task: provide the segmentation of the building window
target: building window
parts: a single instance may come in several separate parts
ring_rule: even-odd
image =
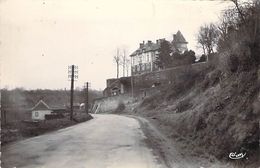
[[[142,63],[142,55],[139,55],[139,63]]]
[[[151,69],[151,64],[149,62],[147,65],[147,69]]]
[[[39,117],[39,114],[37,110],[35,113],[35,117]]]
[[[145,70],[145,64],[140,65],[142,66],[142,70]]]

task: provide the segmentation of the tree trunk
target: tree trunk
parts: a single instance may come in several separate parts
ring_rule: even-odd
[[[204,55],[206,55],[205,47],[206,46],[202,45]]]
[[[119,78],[119,62],[117,62],[117,78]]]

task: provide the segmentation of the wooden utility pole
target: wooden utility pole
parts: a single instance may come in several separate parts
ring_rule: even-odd
[[[8,103],[6,101],[7,97],[7,90],[4,90],[0,91],[0,105],[1,119],[1,126],[4,125],[6,125],[7,121],[6,116],[6,108]],[[4,100],[5,99],[1,99],[5,97],[6,99]]]
[[[74,87],[74,82],[75,78],[78,78],[78,75],[74,75],[78,73],[79,72],[74,70],[79,68],[78,67],[74,65],[70,65],[72,66],[69,66],[69,77],[71,81],[71,85],[70,100],[70,120],[73,120],[73,103]]]
[[[89,88],[89,82],[86,82],[85,85],[85,93],[86,91],[85,95],[86,93],[85,100],[85,110],[88,115],[89,111],[89,109],[88,111],[89,107],[89,96],[88,98],[89,90],[88,92]]]
[[[70,119],[72,122],[73,118],[73,100],[74,86],[74,65],[72,65],[71,70],[71,85],[70,100],[70,113],[71,111],[70,115]]]

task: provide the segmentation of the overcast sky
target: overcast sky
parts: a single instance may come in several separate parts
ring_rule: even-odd
[[[91,82],[91,88],[96,89],[104,89],[106,84],[106,79],[116,77],[116,67],[113,61],[113,57],[116,53],[116,48],[126,48],[128,55],[138,48],[140,42],[150,40],[154,41],[159,38],[163,38],[172,39],[172,34],[180,30],[189,43],[188,48],[193,50],[199,52],[196,46],[196,35],[200,26],[206,23],[217,21],[221,11],[231,5],[231,2],[211,1],[173,0],[105,0],[101,1],[95,0],[0,0],[0,39],[1,87],[6,87],[10,88],[19,87],[23,87],[27,89],[62,89],[71,87],[67,77],[67,66],[73,64],[78,65],[79,69],[79,79],[74,86],[78,87],[82,87],[85,81]]]

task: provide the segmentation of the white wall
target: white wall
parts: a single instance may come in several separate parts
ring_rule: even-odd
[[[35,110],[37,111],[32,111],[32,120],[45,120],[45,115],[47,114],[51,114],[52,111],[50,110]]]
[[[92,111],[94,113],[102,113],[111,112],[115,111],[120,103],[124,103],[125,105],[132,101],[132,97],[126,94],[124,95],[122,95],[107,97],[95,100]]]
[[[181,53],[185,53],[183,52],[189,49],[187,49],[187,44],[178,44],[178,46],[177,46],[181,52]]]

